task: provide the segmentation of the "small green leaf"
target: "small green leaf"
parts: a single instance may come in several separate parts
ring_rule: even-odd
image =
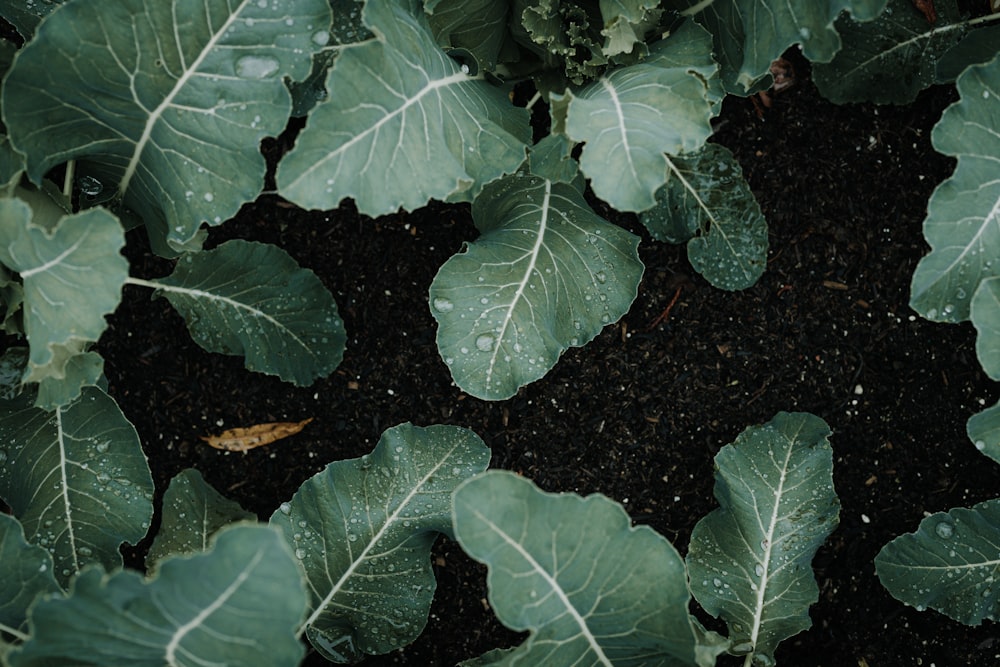
[[[493,72],[503,53],[511,48],[508,25],[511,10],[509,0],[425,0],[424,11],[429,15],[429,23],[438,44],[444,47],[465,49],[473,55],[481,68]]]
[[[50,377],[42,378],[38,385],[38,394],[34,406],[47,410],[52,410],[60,406],[67,405],[79,397],[84,386],[101,386],[104,381],[104,360],[98,353],[90,351],[76,354],[68,358],[64,367],[64,376],[60,378]]]
[[[643,211],[655,205],[654,193],[668,180],[669,164],[665,153],[674,154],[699,150],[711,133],[712,102],[706,78],[693,67],[678,64],[671,53],[671,36],[656,46],[656,56],[638,64],[612,70],[583,88],[552,97],[554,105],[568,104],[565,126],[566,135],[578,142],[586,142],[580,158],[581,169],[590,180],[594,193],[620,211]],[[710,36],[700,30],[704,50],[710,52]],[[678,48],[686,52],[690,45],[686,39],[677,41]]]
[[[693,595],[707,612],[726,621],[733,645],[746,644],[762,664],[773,664],[773,653],[779,642],[810,627],[808,607],[818,599],[818,586],[809,566],[815,552],[839,523],[839,503],[832,484],[832,450],[827,439],[831,431],[824,421],[808,413],[779,413],[770,423],[746,429],[732,444],[722,448],[716,457],[716,497],[721,506],[699,521],[693,532],[686,561]]]
[[[63,586],[88,563],[100,563],[110,569],[123,564],[119,549],[123,542],[136,543],[146,534],[152,515],[153,481],[135,430],[112,399],[96,387],[86,387],[76,402],[49,412],[30,406],[31,395],[27,393],[11,401],[0,401],[0,454],[5,460],[0,469],[0,495],[11,507],[23,526],[30,542],[45,547],[52,555],[55,576]]]
[[[276,246],[233,239],[210,251],[183,255],[171,276],[153,281],[129,280],[133,283],[153,287],[181,313],[194,340],[208,351],[244,356],[247,369],[274,375],[300,386],[307,386],[317,378],[329,375],[341,362],[346,341],[346,334],[332,296],[313,272],[302,268],[284,251]]]
[[[26,634],[28,610],[36,598],[44,595],[62,593],[53,576],[52,558],[43,547],[27,543],[22,527],[16,519],[0,512],[0,570],[5,574],[0,579],[0,632],[7,632],[11,629]]]
[[[492,654],[477,664],[566,666],[573,665],[694,665],[699,650],[696,623],[688,613],[689,597],[683,560],[669,542],[647,527],[633,527],[623,507],[599,494],[583,497],[571,493],[553,494],[542,492],[529,481],[506,471],[490,471],[463,483],[454,493],[455,536],[468,554],[488,566],[489,603],[503,624],[516,631],[531,631],[527,641],[512,652]]]
[[[970,314],[971,320],[977,332],[976,349],[978,359],[989,377],[994,380],[1000,380],[1000,277],[991,277],[983,280],[973,295],[970,306]]]
[[[0,216],[5,222],[0,228],[0,262],[19,272],[23,283],[24,328],[32,351],[24,382],[37,382],[46,378],[64,379],[68,360],[83,351],[85,345],[98,339],[107,326],[105,316],[115,310],[121,298],[121,289],[128,275],[128,263],[119,253],[124,244],[124,233],[116,218],[104,209],[91,209],[77,214],[61,216],[52,229],[35,224],[30,206],[19,199],[0,199]]]
[[[364,10],[365,22],[378,37],[340,52],[327,79],[328,99],[314,109],[294,148],[279,164],[276,178],[281,195],[305,208],[334,209],[344,198],[353,197],[360,212],[372,216],[419,208],[431,200],[470,201],[485,184],[517,169],[524,159],[530,132],[526,110],[513,107],[503,90],[468,75],[436,45],[424,17],[414,17],[396,2],[368,2]]]
[[[932,25],[911,0],[889,0],[886,10],[873,21],[860,22],[843,13],[835,24],[843,40],[843,46],[829,63],[818,63],[813,66],[813,79],[822,95],[835,103],[864,102],[908,104],[914,101],[918,93],[935,82],[938,58],[960,41],[964,33],[964,23],[954,0],[936,1],[935,7],[939,21]]]
[[[256,516],[246,511],[237,503],[224,497],[206,482],[199,471],[185,468],[172,479],[163,497],[161,526],[147,554],[145,561],[148,573],[154,573],[166,557],[195,553],[207,550],[213,536],[224,526],[241,521],[256,521]]]
[[[142,215],[158,253],[174,254],[191,246],[203,221],[220,224],[261,191],[266,164],[258,145],[266,135],[276,136],[287,124],[291,103],[283,78],[302,79],[309,73],[311,54],[323,46],[314,36],[328,33],[331,12],[326,0],[298,0],[292,4],[251,0],[119,0],[110,3],[68,2],[41,23],[34,38],[20,52],[3,85],[3,113],[13,145],[27,156],[27,173],[36,185],[51,168],[70,159],[85,158],[109,174],[103,189],[117,192],[125,205]]]
[[[208,552],[193,556],[164,559],[155,578],[145,579],[137,572],[126,570],[106,574],[98,567],[88,568],[74,580],[67,598],[40,601],[31,612],[31,638],[9,657],[11,667],[44,667],[55,664],[102,667],[121,664],[136,667],[235,665],[250,667],[295,667],[304,656],[304,648],[295,636],[295,628],[302,616],[306,598],[298,567],[286,543],[275,529],[260,525],[239,525],[221,530]]]
[[[457,427],[440,425],[423,428],[405,424],[386,430],[373,452],[360,458],[335,462],[307,481],[270,517],[270,524],[281,529],[304,570],[311,596],[308,616],[300,628],[323,656],[336,662],[354,662],[366,654],[383,654],[412,642],[425,626],[436,584],[430,562],[430,549],[438,533],[451,534],[451,492],[459,482],[487,468],[491,453],[473,432]]]
[[[947,108],[933,130],[932,141],[937,152],[958,157],[958,164],[952,176],[938,186],[931,197],[923,227],[924,236],[932,251],[921,259],[912,277],[910,306],[928,320],[959,323],[970,318],[970,302],[981,281],[1000,275],[1000,227],[997,223],[1000,210],[1000,181],[996,177],[996,163],[1000,150],[1000,138],[996,131],[1000,124],[1000,55],[987,64],[969,68],[956,82],[961,99]]]
[[[744,289],[754,284],[766,268],[768,242],[766,221],[755,198],[742,174],[741,167],[729,150],[716,144],[708,144],[696,153],[669,157],[670,179],[656,194],[657,205],[640,215],[640,219],[654,238],[674,243],[687,242],[688,257],[693,267],[716,287],[731,290]]]
[[[489,185],[473,205],[472,216],[482,235],[443,265],[430,286],[430,309],[438,323],[437,346],[459,388],[481,399],[500,400],[514,395],[520,387],[541,378],[568,348],[585,345],[607,325],[618,320],[628,309],[635,298],[643,267],[637,252],[639,238],[596,216],[575,187],[519,173]]]
[[[936,513],[922,520],[916,532],[902,535],[883,547],[875,559],[876,572],[881,582],[894,597],[920,610],[932,608],[966,625],[979,625],[983,619],[996,620],[1000,593],[1000,559],[997,554],[1000,543],[1000,499],[986,501],[969,508],[956,508],[944,513]]]
[[[978,451],[1000,464],[1000,404],[997,404],[969,418],[966,430],[968,436]]]

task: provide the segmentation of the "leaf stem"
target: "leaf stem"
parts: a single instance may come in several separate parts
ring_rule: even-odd
[[[31,638],[29,634],[23,633],[16,629],[6,625],[0,622],[0,632],[12,635],[18,640],[23,642]]]
[[[75,169],[75,160],[69,160],[66,164],[66,169],[64,177],[63,189],[63,193],[66,198],[70,199],[72,195],[74,173]]]
[[[714,3],[716,0],[701,0],[701,1],[690,7],[680,12],[681,16],[691,16],[698,13]]]
[[[529,100],[525,106],[526,110],[531,111],[533,107],[542,97],[540,92],[536,91],[533,97]]]

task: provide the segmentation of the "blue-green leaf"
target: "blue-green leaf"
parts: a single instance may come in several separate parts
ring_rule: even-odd
[[[839,503],[832,484],[832,450],[827,439],[831,431],[824,421],[808,413],[779,413],[769,424],[749,428],[717,454],[715,496],[721,505],[695,525],[687,558],[692,594],[709,614],[725,619],[732,643],[746,646],[761,665],[773,664],[773,653],[779,642],[811,626],[808,609],[818,598],[819,589],[810,567],[815,552],[839,522]]]
[[[910,306],[928,320],[957,322],[969,319],[971,300],[982,280],[1000,275],[1000,183],[996,176],[1000,142],[996,129],[1000,126],[1000,55],[987,64],[969,68],[956,82],[961,99],[946,109],[932,133],[932,141],[936,151],[959,158],[953,175],[938,186],[931,197],[923,227],[924,236],[932,251],[921,259],[912,277]]]
[[[248,667],[295,667],[304,656],[304,648],[294,631],[304,612],[306,597],[298,567],[284,539],[274,529],[259,525],[238,525],[221,531],[208,551],[194,556],[171,558],[163,561],[156,576],[149,580],[129,569],[106,574],[98,567],[88,568],[73,581],[68,597],[41,601],[31,610],[31,638],[9,657],[11,667],[43,667],[53,665],[155,667],[203,667],[207,665],[237,665]]]
[[[354,199],[360,212],[373,216],[421,207],[432,199],[470,202],[485,184],[517,169],[524,159],[530,135],[527,112],[512,106],[504,91],[467,74],[435,44],[424,16],[415,17],[396,1],[366,3],[363,17],[377,38],[342,51],[337,57],[327,79],[328,99],[314,109],[294,148],[280,163],[276,177],[281,195],[308,209],[333,209],[348,196]]]
[[[623,667],[714,664],[714,653],[703,662],[697,623],[688,613],[689,596],[683,560],[668,541],[647,527],[633,527],[623,507],[601,495],[550,494],[541,491],[529,481],[505,471],[490,471],[463,483],[455,492],[454,509],[455,536],[466,552],[488,566],[489,603],[501,621],[513,631],[531,631],[527,641],[511,652],[496,652],[474,664],[566,667],[572,665],[612,665]]]
[[[876,572],[881,582],[894,597],[920,610],[931,608],[967,625],[978,625],[985,619],[996,620],[1000,601],[1000,500],[989,500],[969,508],[958,508],[934,514],[922,520],[916,532],[902,535],[883,547],[875,559]]]
[[[695,18],[713,34],[715,55],[721,66],[723,82],[727,91],[734,94],[745,95],[755,92],[768,77],[771,62],[779,57],[791,46],[801,43],[803,54],[812,62],[828,62],[841,49],[841,41],[834,23],[839,14],[846,9],[859,21],[873,20],[883,10],[888,0],[832,0],[821,2],[814,0],[790,0],[774,1],[716,0],[712,2],[695,2],[691,0],[675,0],[669,4],[681,8],[697,8]]]
[[[92,209],[73,215],[44,212],[41,217],[55,219],[54,226],[35,220],[35,210],[20,199],[0,199],[0,217],[5,221],[0,227],[0,262],[19,272],[23,283],[24,328],[31,350],[25,382],[38,382],[47,378],[66,380],[68,360],[83,352],[86,345],[97,340],[108,325],[104,317],[115,310],[121,298],[121,289],[128,275],[128,263],[119,253],[124,244],[124,233],[116,218],[104,209]],[[82,380],[71,387],[69,381],[63,388],[49,387],[55,392],[42,398],[46,408],[78,396]],[[77,373],[71,369],[73,377],[94,378],[93,372]],[[93,367],[92,361],[83,363]]]
[[[53,577],[51,556],[43,547],[27,543],[22,527],[16,519],[0,512],[0,569],[4,574],[0,579],[0,634],[15,631],[21,634],[26,634],[28,610],[37,597],[52,594],[58,594],[62,591]],[[5,464],[0,460],[0,466]]]
[[[39,25],[35,38],[22,49],[4,82],[3,113],[13,145],[27,156],[27,173],[37,185],[48,170],[67,160],[84,158],[105,176],[102,189],[116,192],[125,205],[142,215],[158,252],[174,254],[196,242],[201,223],[220,224],[261,191],[266,166],[258,146],[263,137],[277,134],[285,127],[292,105],[283,78],[303,79],[310,70],[312,52],[322,47],[330,25],[330,10],[326,0],[298,0],[292,4],[251,0],[117,0],[113,2],[68,2]]]
[[[110,569],[123,564],[119,549],[123,542],[136,543],[146,534],[152,515],[153,481],[135,430],[112,399],[96,387],[86,387],[75,402],[50,412],[29,406],[32,397],[28,393],[9,401],[0,401],[0,455],[5,460],[0,467],[0,495],[11,507],[23,526],[29,541],[45,548],[52,555],[55,575],[63,586],[88,563],[99,563]]]
[[[482,235],[443,265],[430,286],[430,309],[438,323],[437,346],[456,383],[463,391],[487,400],[502,400],[515,394],[519,388],[542,377],[568,348],[585,345],[607,325],[618,320],[628,309],[635,298],[643,267],[637,252],[639,238],[596,216],[575,187],[520,173],[489,185],[473,205],[472,215]]]
[[[130,279],[130,283],[153,287],[183,315],[194,340],[208,351],[244,356],[247,369],[274,375],[300,386],[310,385],[316,378],[328,376],[341,362],[347,337],[333,297],[313,272],[302,268],[284,251],[276,246],[233,239],[210,251],[184,254],[171,275],[154,281]]]
[[[404,424],[387,430],[372,453],[356,459],[335,462],[307,481],[270,517],[270,524],[281,529],[302,566],[310,591],[309,614],[300,628],[319,652],[335,662],[353,662],[368,654],[383,654],[412,642],[425,626],[436,584],[430,562],[430,548],[439,533],[451,534],[451,492],[459,482],[485,469],[491,454],[475,433],[458,427],[437,425],[425,428]]]
[[[708,144],[696,153],[669,157],[670,177],[666,185],[656,193],[657,205],[641,214],[640,219],[654,238],[675,243],[687,242],[688,257],[693,267],[716,287],[731,290],[744,289],[754,284],[766,269],[768,242],[767,223],[754,196],[742,174],[741,167],[729,150],[716,144]]]

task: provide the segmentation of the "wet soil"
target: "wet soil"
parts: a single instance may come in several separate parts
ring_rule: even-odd
[[[908,107],[835,106],[819,98],[800,62],[799,85],[779,95],[761,117],[750,100],[730,99],[724,107],[715,139],[735,152],[770,224],[768,271],[754,287],[734,294],[713,288],[691,270],[683,248],[651,241],[632,215],[620,215],[595,202],[600,214],[640,235],[645,274],[631,311],[586,347],[568,352],[547,376],[503,402],[483,402],[458,391],[436,349],[426,291],[439,265],[476,235],[467,207],[433,204],[419,211],[372,220],[358,215],[349,204],[333,212],[304,212],[266,195],[211,234],[209,246],[236,237],[276,243],[320,277],[337,299],[349,337],[343,364],[333,375],[305,389],[245,371],[240,359],[208,354],[192,343],[179,316],[145,290],[130,285],[100,344],[111,393],[139,432],[160,492],[181,468],[196,467],[218,489],[264,519],[305,480],[332,461],[360,456],[373,448],[383,430],[402,422],[455,424],[475,430],[493,450],[493,467],[517,471],[547,490],[603,494],[623,504],[634,520],[664,535],[684,554],[694,524],[714,507],[712,456],[747,426],[768,421],[779,411],[813,411],[832,427],[836,486],[842,505],[840,526],[814,558],[821,599],[811,608],[812,628],[780,645],[778,665],[814,666],[987,665],[1000,660],[1000,630],[992,623],[970,629],[933,612],[918,612],[892,599],[875,578],[873,559],[885,542],[916,527],[925,514],[1000,496],[1000,469],[978,454],[964,433],[966,418],[996,401],[996,389],[976,363],[973,328],[925,322],[908,308],[909,278],[926,249],[920,229],[931,190],[951,173],[955,162],[932,151],[930,129],[957,94],[950,87],[933,88]],[[498,623],[488,608],[484,569],[443,538],[432,554],[439,587],[425,632],[413,645],[362,664],[446,666],[521,639]],[[244,456],[210,449],[198,436],[266,421],[295,421],[315,418],[302,434]],[[163,276],[171,263],[151,256],[139,234],[131,233],[128,251],[134,276]],[[663,321],[653,324],[676,296],[676,301]],[[127,554],[135,563],[144,545]]]

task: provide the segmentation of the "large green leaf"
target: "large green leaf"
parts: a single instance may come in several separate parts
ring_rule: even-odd
[[[465,551],[488,566],[489,603],[500,620],[511,629],[531,632],[526,642],[512,652],[497,654],[483,664],[563,667],[571,665],[597,665],[623,667],[644,665],[673,666],[701,664],[697,625],[688,612],[689,597],[683,560],[668,541],[647,527],[633,527],[623,507],[601,495],[550,494],[541,491],[529,481],[505,471],[491,471],[463,483],[454,494],[454,534]]]
[[[637,254],[638,238],[594,214],[575,187],[520,173],[489,185],[473,204],[472,214],[481,236],[442,265],[430,288],[430,308],[438,324],[437,345],[459,388],[477,397],[492,400],[509,398],[521,387],[543,376],[568,348],[587,344],[606,325],[618,320],[629,308],[636,295],[643,268]]]
[[[827,439],[831,431],[824,421],[808,413],[779,413],[769,424],[744,430],[733,444],[723,447],[715,458],[716,474],[715,496],[721,505],[695,525],[687,557],[692,594],[709,614],[725,619],[731,640],[764,665],[773,664],[773,653],[779,642],[811,626],[808,607],[818,599],[818,587],[809,565],[816,551],[838,524],[839,504],[832,481],[832,450]]]
[[[300,0],[291,4],[253,0],[119,0],[115,2],[69,2],[40,23],[35,38],[22,49],[3,86],[3,113],[13,145],[27,155],[27,173],[36,184],[51,167],[78,157],[101,167],[110,180],[101,187],[117,191],[125,204],[143,216],[159,252],[175,252],[192,243],[203,220],[215,225],[235,214],[242,204],[254,198],[262,188],[266,163],[258,148],[261,138],[279,133],[286,125],[292,103],[282,78],[302,79],[309,73],[312,52],[322,47],[330,25],[330,11],[326,0]]]
[[[29,541],[45,548],[52,555],[55,575],[63,585],[87,563],[100,563],[109,569],[122,564],[119,548],[124,541],[134,544],[147,532],[152,514],[153,481],[135,430],[112,399],[96,387],[87,387],[74,403],[49,412],[30,406],[31,396],[27,393],[13,400],[0,402],[0,452],[6,460],[0,468],[0,495],[11,507],[23,526]]]
[[[0,569],[4,574],[0,579],[0,634],[7,633],[17,636],[26,635],[28,610],[37,597],[49,594],[59,594],[61,590],[53,577],[51,557],[45,549],[27,542],[21,525],[13,517],[0,513]],[[0,460],[0,466],[4,466],[4,461]]]
[[[161,526],[145,558],[148,573],[156,572],[159,562],[168,557],[207,550],[214,534],[226,525],[240,521],[255,521],[257,516],[245,510],[237,503],[224,497],[206,482],[199,471],[185,468],[172,479],[163,497]]]
[[[932,608],[967,625],[979,625],[983,619],[996,620],[999,611],[1000,581],[1000,499],[986,501],[969,508],[955,508],[946,513],[936,513],[922,520],[916,532],[903,535],[884,546],[875,559],[876,572],[881,582],[894,597],[920,610]]]
[[[844,13],[835,25],[843,40],[843,47],[829,63],[817,63],[813,68],[813,78],[822,95],[835,103],[871,101],[877,103],[910,104],[919,92],[936,81],[938,59],[962,39],[965,27],[955,0],[935,0],[938,22],[930,24],[923,13],[914,6],[913,0],[889,0],[886,10],[873,21],[859,22]]]
[[[935,83],[952,83],[969,66],[975,64],[983,64],[993,59],[1000,51],[1000,24],[978,28],[967,33],[961,40],[938,59],[936,70]],[[1000,20],[1000,11],[991,16],[993,21]]]
[[[141,574],[127,570],[106,574],[96,567],[86,569],[74,580],[68,597],[40,602],[31,610],[31,638],[10,656],[11,667],[45,667],[50,665],[156,667],[203,667],[207,665],[237,665],[249,667],[295,667],[303,657],[304,648],[295,636],[295,627],[302,617],[306,596],[296,563],[281,535],[268,526],[240,525],[221,531],[208,552],[190,557],[171,558],[163,562],[156,577],[145,581]]]
[[[957,86],[961,99],[946,110],[932,132],[932,142],[938,152],[958,157],[958,165],[953,175],[937,187],[928,203],[928,214],[923,224],[923,234],[932,251],[920,260],[912,278],[910,306],[926,318],[934,321],[959,322],[970,318],[970,301],[981,281],[1000,274],[1000,182],[997,178],[997,162],[1000,152],[1000,62],[999,56],[986,65],[970,67],[958,80]]]
[[[457,427],[440,425],[423,428],[405,424],[386,430],[373,452],[358,459],[334,462],[306,482],[271,516],[270,523],[282,529],[302,566],[310,592],[309,615],[300,627],[319,652],[334,662],[358,661],[364,654],[383,654],[413,641],[425,626],[436,584],[430,562],[430,548],[439,533],[451,534],[451,492],[459,482],[487,468],[491,453],[473,432]]]
[[[717,0],[710,2],[690,0],[671,0],[670,6],[696,11],[695,18],[713,34],[715,55],[721,66],[723,82],[729,93],[744,95],[754,92],[769,75],[770,64],[792,45],[801,44],[804,55],[812,62],[828,62],[841,49],[841,42],[833,22],[842,11],[847,10],[859,21],[873,20],[883,10],[888,0],[753,0]]]
[[[310,385],[316,378],[328,376],[341,362],[346,340],[346,335],[333,298],[313,271],[302,268],[284,251],[276,246],[233,239],[210,251],[184,254],[170,276],[152,281],[129,278],[130,283],[154,288],[184,316],[193,339],[208,351],[244,356],[247,369],[274,375],[300,386]]]
[[[654,193],[669,179],[669,162],[665,153],[674,154],[699,150],[712,132],[710,121],[715,93],[710,91],[707,74],[692,64],[679,62],[672,52],[674,48],[689,54],[691,33],[697,31],[704,58],[710,61],[711,43],[709,34],[693,25],[687,28],[683,39],[666,38],[654,45],[652,56],[641,63],[612,70],[584,87],[561,95],[552,95],[553,105],[566,108],[565,133],[577,142],[586,142],[580,158],[581,169],[590,180],[594,193],[620,211],[643,211],[655,205]]]
[[[24,381],[37,382],[46,378],[64,379],[69,358],[82,352],[85,345],[98,339],[107,326],[104,316],[114,311],[121,299],[121,288],[127,277],[128,263],[119,253],[124,244],[124,234],[116,218],[104,209],[92,209],[73,215],[60,216],[52,230],[33,221],[33,210],[23,200],[15,199],[0,199],[0,259],[3,264],[19,272],[23,283],[24,328],[32,351]],[[69,394],[70,399],[78,394],[79,384]]]
[[[708,144],[699,151],[692,154],[669,157],[670,179],[656,194],[656,206],[640,215],[640,219],[654,238],[675,243],[688,242],[687,251],[692,267],[717,287],[732,290],[748,288],[758,280],[766,266],[768,244],[767,225],[759,206],[742,174],[741,167],[729,150],[716,144]]]
[[[294,148],[280,163],[276,179],[282,196],[306,208],[333,209],[345,198],[353,197],[360,212],[373,216],[421,207],[431,199],[470,201],[486,183],[515,170],[524,159],[530,132],[526,110],[513,107],[504,91],[466,73],[436,45],[422,13],[416,18],[395,0],[365,4],[365,22],[378,38],[344,50],[338,55],[327,79],[328,99],[314,109]]]

